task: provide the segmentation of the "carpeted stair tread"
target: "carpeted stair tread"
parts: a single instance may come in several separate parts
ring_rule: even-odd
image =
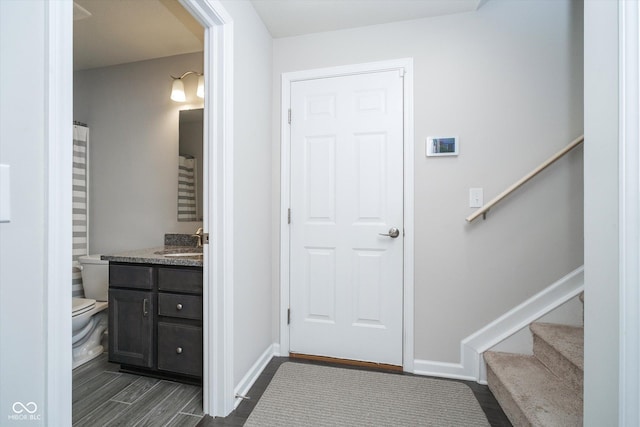
[[[546,323],[532,323],[530,328],[534,336],[538,336],[552,347],[565,358],[583,372],[584,368],[584,328],[572,326]],[[536,354],[534,341],[534,354]],[[548,367],[553,370],[551,366]]]
[[[532,356],[495,352],[485,352],[484,357],[487,364],[487,374],[489,387],[495,396],[506,414],[513,424],[519,426],[582,426],[583,401],[580,397],[542,364],[536,357]]]

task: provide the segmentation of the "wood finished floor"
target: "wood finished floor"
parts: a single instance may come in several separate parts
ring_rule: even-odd
[[[213,418],[206,415],[198,425],[198,427],[214,427],[225,426],[240,427],[244,425],[251,412],[266,389],[277,370],[281,364],[288,361],[296,363],[304,363],[328,366],[334,366],[347,369],[357,369],[372,370],[369,368],[364,368],[351,366],[339,365],[330,363],[295,359],[290,359],[286,357],[274,357],[270,362],[247,394],[252,399],[242,401],[236,410],[225,418]],[[511,427],[511,424],[487,386],[481,385],[470,381],[450,380],[463,383],[470,387],[485,413],[489,422],[492,427]],[[413,374],[399,373],[391,373],[393,374],[404,375],[411,375]]]
[[[92,361],[73,370],[72,415],[73,426],[99,427],[104,426],[169,426],[192,427],[197,425],[203,417],[202,404],[202,387],[118,372],[119,365],[107,362],[107,355],[104,354]]]
[[[96,359],[73,370],[73,426],[101,427],[106,426],[148,426],[152,427],[169,426],[201,427],[224,426],[240,427],[244,424],[281,364],[287,361],[330,366],[337,366],[348,369],[370,369],[368,368],[350,367],[315,361],[295,360],[284,357],[276,357],[272,359],[250,390],[248,396],[252,399],[243,401],[234,412],[225,418],[203,417],[202,406],[202,391],[201,387],[118,372],[120,365],[108,363],[106,353]],[[468,385],[474,393],[487,417],[492,427],[510,427],[510,423],[487,386],[467,381],[457,381]],[[401,375],[411,374],[395,373]]]

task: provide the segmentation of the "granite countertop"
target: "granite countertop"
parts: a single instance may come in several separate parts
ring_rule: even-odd
[[[135,263],[154,264],[174,266],[184,266],[203,267],[203,255],[193,256],[179,256],[177,257],[165,256],[166,253],[183,253],[202,252],[202,248],[198,248],[191,246],[176,246],[167,245],[158,247],[136,250],[106,255],[102,255],[100,259],[116,262]]]

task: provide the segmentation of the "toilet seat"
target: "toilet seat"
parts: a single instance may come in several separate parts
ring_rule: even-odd
[[[95,307],[97,301],[93,299],[79,298],[72,298],[72,317],[78,316],[91,310]]]

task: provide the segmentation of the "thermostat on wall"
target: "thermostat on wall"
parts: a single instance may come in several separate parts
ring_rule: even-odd
[[[458,155],[459,151],[459,146],[458,137],[427,137],[426,142],[426,156],[454,156]]]

